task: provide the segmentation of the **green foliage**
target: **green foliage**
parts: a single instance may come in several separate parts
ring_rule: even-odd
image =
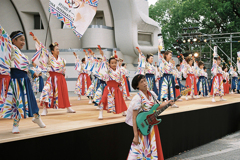
[[[183,27],[193,27],[198,26],[200,29],[197,31],[207,34],[227,33],[236,32],[240,32],[240,0],[158,0],[155,5],[151,5],[149,8],[149,16],[153,19],[158,22],[162,30],[163,37],[166,50],[167,49],[172,49],[172,44],[176,42],[176,39],[179,35],[179,33],[183,33]],[[230,54],[230,43],[221,43],[223,44],[218,44],[226,53]],[[233,53],[235,57],[237,52],[240,48],[240,43],[233,43]],[[184,49],[188,49],[188,46],[183,46]],[[203,47],[204,52],[208,47]],[[240,38],[232,40],[235,41],[240,40]],[[195,48],[200,48],[196,44]],[[224,39],[217,41],[226,41]],[[226,59],[227,61],[226,57],[222,57]]]

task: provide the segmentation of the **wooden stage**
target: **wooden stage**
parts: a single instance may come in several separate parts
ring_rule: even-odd
[[[66,109],[48,109],[48,116],[42,116],[42,121],[46,124],[47,128],[39,128],[38,125],[31,122],[32,118],[22,119],[19,126],[20,134],[11,134],[12,128],[13,120],[5,119],[0,119],[0,143],[4,143],[9,142],[26,139],[44,136],[60,133],[83,129],[90,128],[112,124],[121,123],[125,121],[125,117],[120,114],[117,115],[104,111],[103,120],[98,120],[98,116],[99,112],[96,108],[96,106],[90,105],[88,104],[88,100],[86,97],[82,97],[81,101],[77,101],[77,97],[70,97],[70,101],[72,105],[72,107],[77,113],[66,113]],[[228,101],[219,101],[219,97],[215,98],[217,102],[213,103],[211,101],[212,98],[203,98],[191,100],[186,101],[184,97],[182,102],[175,103],[180,107],[178,108],[169,108],[161,115],[165,115],[196,110],[213,107],[218,107],[222,105],[240,102],[240,94],[232,94],[223,97]],[[127,105],[129,105],[130,101],[126,101]],[[132,93],[133,96],[137,93]],[[40,113],[43,111],[40,109]]]

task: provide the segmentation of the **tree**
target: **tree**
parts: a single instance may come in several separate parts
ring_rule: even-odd
[[[176,39],[179,35],[179,33],[183,33],[182,29],[185,27],[191,27],[197,26],[200,28],[199,31],[206,34],[240,32],[240,0],[158,0],[155,5],[151,5],[149,8],[149,16],[153,19],[158,22],[162,30],[163,37],[166,50],[167,49],[172,49],[172,44],[175,43]],[[223,43],[219,45],[226,53],[230,53],[229,43]],[[240,49],[239,43],[233,43],[233,55],[236,56],[236,52]],[[188,46],[182,46],[186,49],[188,49]],[[225,39],[221,39],[220,41],[225,41]],[[194,47],[199,47],[198,45]],[[204,50],[207,48],[203,48]]]

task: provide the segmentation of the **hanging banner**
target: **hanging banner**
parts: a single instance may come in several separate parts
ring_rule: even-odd
[[[49,5],[49,12],[59,19],[60,20],[66,25],[73,30],[73,31],[79,38],[80,39],[91,23],[96,13],[97,8],[98,4],[98,0],[50,0]]]
[[[217,46],[214,46],[214,55],[213,53],[214,57],[218,57],[217,50]]]

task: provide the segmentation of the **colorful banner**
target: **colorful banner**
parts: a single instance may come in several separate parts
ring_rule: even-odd
[[[80,38],[81,38],[88,27],[91,23],[96,13],[97,8],[98,4],[98,0],[50,0],[49,5],[49,12],[59,19],[60,20],[66,25],[71,28],[76,35]]]

